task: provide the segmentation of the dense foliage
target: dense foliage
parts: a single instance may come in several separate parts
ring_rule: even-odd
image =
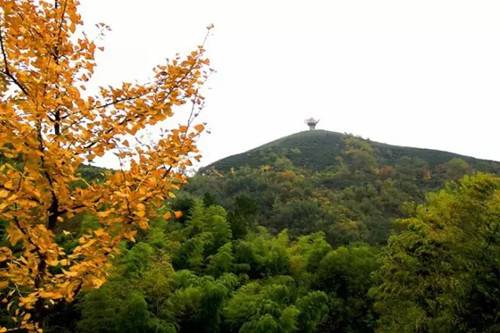
[[[293,238],[284,230],[274,236],[265,227],[247,226],[242,233],[239,225],[243,216],[229,216],[221,206],[208,205],[185,194],[179,196],[171,208],[185,211],[183,216],[167,223],[161,218],[154,221],[150,230],[139,235],[138,242],[129,246],[124,243],[108,281],[99,289],[87,293],[78,299],[77,304],[60,308],[60,313],[47,319],[45,329],[50,332],[327,332],[495,332],[499,330],[500,290],[498,282],[500,262],[500,177],[478,174],[446,185],[444,189],[428,195],[425,203],[416,207],[410,217],[399,220],[387,246],[372,246],[362,242],[345,245],[330,244],[322,231]]]
[[[333,249],[320,232],[291,240],[286,230],[273,237],[264,227],[257,227],[241,238],[234,237],[224,209],[219,206],[205,206],[199,201],[186,198],[178,201],[178,207],[188,207],[188,214],[176,222],[167,223],[159,218],[132,248],[122,248],[122,255],[117,259],[111,276],[104,286],[85,295],[69,313],[73,313],[74,321],[66,323],[66,328],[60,326],[60,317],[47,324],[47,331],[112,332],[326,332],[342,331],[347,332],[370,331],[375,323],[367,293],[372,283],[371,273],[378,267],[375,248],[362,244]]]
[[[99,88],[93,96],[85,91],[94,70],[97,45],[84,33],[77,0],[0,0],[0,332],[79,332],[86,333],[151,332],[162,333],[214,332],[218,333],[369,332],[500,332],[500,163],[431,150],[391,146],[327,131],[310,131],[288,136],[243,154],[228,157],[200,171],[185,190],[178,191],[187,180],[186,171],[199,156],[195,141],[205,126],[193,123],[204,102],[199,92],[210,70],[202,45],[183,59],[179,56],[153,69],[151,80]],[[140,140],[152,126],[163,126],[178,107],[191,104],[187,123],[171,129],[162,128],[160,139]],[[108,170],[91,167],[93,159],[108,152],[120,160],[121,170]],[[101,36],[109,27],[97,24]]]
[[[231,216],[245,215],[245,219],[267,227],[274,233],[287,227],[293,236],[323,230],[331,244],[348,244],[353,241],[363,241],[373,244],[384,244],[388,237],[392,221],[396,218],[404,217],[414,209],[414,204],[423,202],[426,192],[438,189],[447,181],[454,180],[475,171],[490,171],[500,174],[500,163],[477,160],[443,152],[383,145],[359,138],[325,131],[311,131],[290,136],[247,153],[227,158],[204,169],[190,181],[185,190],[200,196],[204,196],[207,202],[218,203],[227,208]],[[243,162],[257,165],[257,167],[241,166]],[[326,162],[331,163],[327,168]]]
[[[223,177],[205,176],[195,178],[191,187],[212,184],[212,190],[198,198],[187,192],[180,192],[173,204],[161,208],[159,212],[169,219],[169,211],[182,211],[183,215],[169,221],[159,217],[152,221],[151,228],[138,234],[136,243],[122,243],[120,255],[116,258],[108,280],[101,288],[84,294],[73,304],[59,304],[51,315],[46,317],[43,323],[46,332],[375,332],[496,332],[499,326],[500,227],[500,177],[482,174],[447,183],[441,191],[424,195],[423,205],[406,204],[406,218],[399,219],[392,226],[393,235],[386,246],[359,242],[359,237],[348,238],[347,228],[325,229],[337,231],[328,237],[324,231],[313,232],[318,225],[288,233],[286,226],[294,227],[297,216],[292,215],[282,221],[282,230],[271,230],[258,224],[266,224],[258,197],[244,183],[255,177],[264,189],[270,186],[280,195],[289,194],[297,199],[307,191],[316,191],[287,159],[280,158],[273,167],[255,170],[249,168],[229,173],[234,186],[241,186],[246,192],[233,197],[234,205],[228,212],[218,204],[217,190],[228,184]],[[88,214],[77,220],[82,229],[98,227],[96,218]],[[85,167],[80,170],[99,182],[105,170]],[[363,200],[353,199],[350,208],[355,209],[380,197],[374,195]],[[312,209],[299,211],[313,223],[321,216]],[[354,175],[365,177],[358,164],[357,170],[343,173],[345,180]],[[313,179],[323,172],[311,172],[308,176]],[[292,201],[291,208],[299,207],[298,201]],[[8,320],[5,311],[0,317],[2,321]],[[452,163],[465,165],[455,159]]]
[[[40,325],[58,305],[73,301],[82,290],[100,287],[105,281],[110,259],[124,240],[133,241],[137,231],[147,229],[151,218],[158,214],[158,210],[186,180],[185,169],[199,156],[195,141],[205,126],[193,123],[204,102],[200,92],[210,70],[202,45],[184,57],[179,55],[154,67],[145,82],[134,81],[90,89],[89,81],[93,76],[96,67],[95,54],[102,48],[86,33],[76,0],[0,0],[0,222],[1,226],[0,253],[0,296],[4,315],[0,330],[40,332]],[[105,154],[116,157],[120,164],[120,170],[97,174],[82,166]],[[168,121],[176,112],[189,110],[185,123],[171,126]],[[92,228],[82,228],[82,219],[91,216],[94,223]],[[98,23],[98,41],[109,28],[104,23]],[[154,138],[146,135],[153,126],[162,136]],[[95,176],[99,180],[89,183],[81,176]]]
[[[246,152],[224,158],[210,165],[206,169],[216,169],[221,172],[226,172],[232,169],[236,170],[242,167],[260,168],[274,161],[278,157],[287,157],[296,167],[309,170],[320,171],[337,166],[343,161],[338,158],[352,147],[352,135],[323,130],[314,130],[296,133],[276,140]],[[474,169],[490,172],[500,171],[500,163],[492,161],[481,160],[470,157],[437,150],[397,146],[375,142],[370,140],[362,140],[372,148],[377,164],[393,166],[399,162],[403,157],[419,160],[425,162],[431,170],[439,171],[437,167],[455,159],[462,159]],[[364,154],[355,153],[360,157]]]
[[[384,332],[499,332],[500,328],[500,178],[483,175],[472,177],[466,177],[459,183],[451,183],[444,189],[429,196],[426,204],[418,207],[413,217],[398,221],[404,232],[391,237],[382,257],[382,266],[379,272],[380,285],[372,291],[377,299],[376,308],[381,314],[379,325]]]

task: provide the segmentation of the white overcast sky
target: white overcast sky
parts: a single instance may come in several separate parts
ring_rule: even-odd
[[[218,0],[81,0],[81,12],[86,25],[105,21],[112,29],[104,41],[105,53],[98,57],[98,69],[94,82],[98,84],[117,83],[123,80],[146,79],[154,65],[178,52],[185,53],[203,41],[206,26],[213,23],[215,27],[206,47],[216,72],[210,79],[206,93],[207,102],[201,119],[207,122],[211,134],[205,134],[200,142],[205,164],[226,156],[244,151],[270,141],[305,129],[304,119],[312,116],[321,120],[317,128],[352,133],[373,140],[392,144],[439,149],[486,159],[500,160],[500,1],[462,0],[363,0],[325,1],[313,0]]]

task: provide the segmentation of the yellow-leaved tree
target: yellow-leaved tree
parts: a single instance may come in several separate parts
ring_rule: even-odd
[[[1,309],[12,321],[0,328],[0,332],[11,330],[41,331],[40,321],[57,302],[71,302],[81,290],[99,287],[105,281],[110,259],[122,241],[133,241],[138,228],[147,229],[149,220],[158,214],[158,209],[185,180],[184,171],[199,155],[194,141],[203,129],[203,124],[193,125],[193,120],[204,102],[198,91],[210,71],[202,45],[185,57],[177,57],[153,69],[150,81],[142,84],[126,82],[116,87],[101,87],[97,93],[87,93],[86,88],[95,68],[95,54],[100,48],[84,33],[77,0],[0,0],[0,238],[0,289]],[[125,168],[107,174],[105,180],[88,184],[80,176],[81,167],[107,152],[116,154]],[[186,124],[163,132],[157,140],[145,142],[134,138],[152,126],[160,125],[173,114],[175,108],[186,109],[191,111]],[[98,222],[77,234],[71,226],[83,215],[91,216]],[[69,237],[75,238],[72,246],[62,246],[61,242]],[[98,24],[101,33],[108,29],[106,25]]]

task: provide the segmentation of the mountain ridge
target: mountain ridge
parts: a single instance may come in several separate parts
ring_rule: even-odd
[[[442,150],[395,145],[365,139],[348,134],[324,130],[307,130],[282,137],[246,151],[228,156],[218,160],[202,168],[202,172],[207,170],[214,169],[227,172],[230,168],[235,168],[243,166],[256,167],[265,165],[267,161],[258,155],[265,155],[269,152],[279,154],[283,154],[298,166],[318,170],[322,170],[336,164],[336,158],[342,153],[345,138],[353,137],[370,144],[378,154],[379,162],[392,165],[398,158],[405,156],[411,156],[419,158],[429,163],[431,167],[458,158],[473,164],[479,164],[480,168],[487,172],[500,172],[500,162],[492,160],[478,158]],[[298,157],[298,153],[303,154],[302,158]],[[299,148],[300,152],[294,150]],[[322,151],[314,151],[320,149]]]

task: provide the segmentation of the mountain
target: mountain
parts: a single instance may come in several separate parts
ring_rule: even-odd
[[[465,175],[480,172],[500,174],[500,163],[441,151],[396,146],[375,142],[350,135],[321,130],[314,130],[294,134],[274,141],[249,151],[222,159],[200,170],[196,176],[192,177],[184,190],[186,194],[205,198],[206,204],[217,203],[228,209],[234,233],[243,233],[253,225],[263,225],[275,233],[287,228],[291,234],[296,235],[319,231],[325,233],[331,244],[345,244],[355,241],[363,241],[375,244],[385,243],[393,228],[393,221],[414,213],[417,205],[423,202],[427,193],[441,188],[448,182],[454,182]]]
[[[276,233],[286,228],[294,236],[318,231],[323,232],[332,244],[347,244],[354,241],[363,241],[375,244],[385,243],[393,227],[392,221],[413,213],[416,205],[423,202],[427,193],[441,188],[448,182],[457,180],[465,175],[480,172],[500,174],[500,162],[477,159],[443,151],[397,146],[375,142],[350,135],[322,130],[316,130],[296,133],[271,142],[246,152],[224,158],[201,169],[189,182],[179,194],[180,198],[187,196],[203,197],[207,205],[214,203],[222,205],[228,210],[233,233],[239,237],[257,225],[261,225]],[[108,170],[89,166],[82,166],[81,173],[86,180],[100,181]]]
[[[207,166],[202,170],[216,169],[220,171],[227,171],[232,168],[237,169],[244,166],[253,167],[258,167],[269,163],[269,159],[277,155],[287,157],[295,166],[315,170],[324,170],[338,164],[338,158],[346,148],[346,139],[353,136],[325,130],[313,130],[296,133],[276,140],[246,152],[226,157]],[[402,157],[417,158],[426,162],[431,168],[457,158],[461,159],[467,162],[475,169],[487,172],[500,172],[500,162],[478,159],[444,151],[398,146],[375,142],[368,140],[362,140],[371,145],[379,163],[386,165],[395,165]]]

